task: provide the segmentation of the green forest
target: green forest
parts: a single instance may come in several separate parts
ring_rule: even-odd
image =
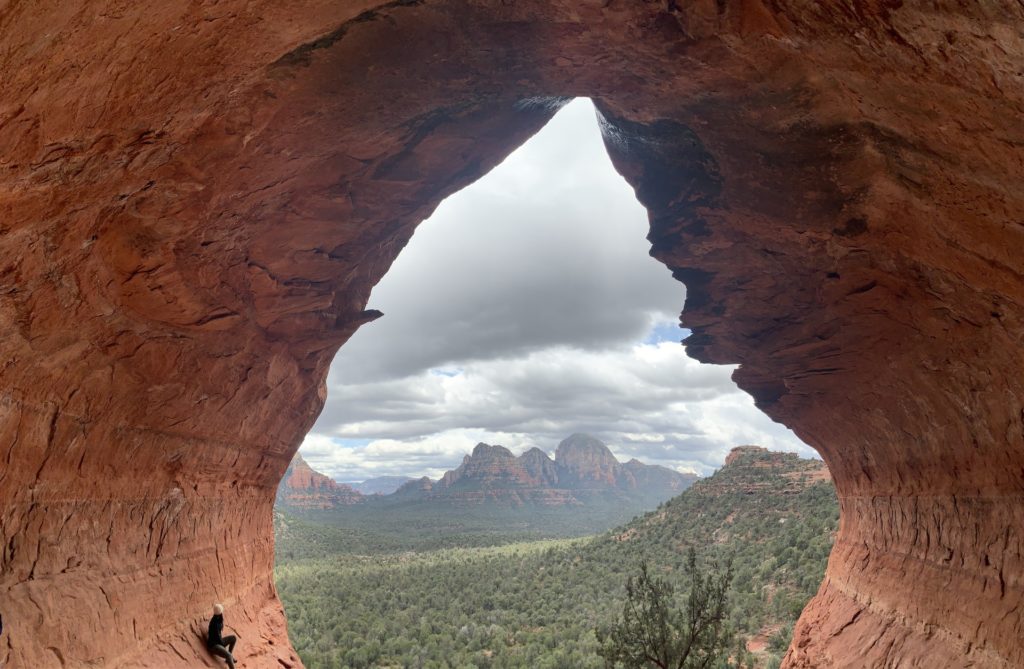
[[[465,668],[476,667],[603,668],[594,628],[608,624],[621,609],[625,582],[644,559],[656,573],[671,578],[680,574],[687,548],[693,546],[706,564],[732,560],[731,627],[742,639],[760,641],[752,658],[760,668],[777,666],[788,643],[794,621],[821,581],[838,521],[838,507],[833,487],[817,463],[788,455],[750,451],[659,508],[616,529],[588,538],[518,541],[515,532],[505,536],[499,527],[471,526],[471,531],[438,537],[434,526],[419,532],[408,526],[391,535],[385,523],[368,536],[365,529],[346,529],[278,515],[277,585],[288,615],[290,637],[308,669],[383,667]]]

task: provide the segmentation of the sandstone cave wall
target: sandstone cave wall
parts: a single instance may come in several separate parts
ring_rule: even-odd
[[[8,628],[0,642],[0,661],[11,667],[173,667],[208,662],[197,634],[213,600],[224,601],[244,640],[248,666],[297,666],[272,581],[271,507],[276,483],[321,406],[325,373],[335,349],[376,312],[366,310],[369,292],[420,222],[442,198],[472,181],[538,129],[568,96],[594,96],[613,160],[651,212],[651,252],[687,284],[688,351],[702,361],[743,364],[735,377],[763,409],[821,451],[835,477],[842,504],[841,529],[824,584],[799,623],[786,663],[791,667],[902,666],[1012,667],[1024,664],[1021,600],[1024,467],[1022,221],[1024,11],[1018,3],[596,2],[242,2],[172,2],[141,6],[113,1],[8,3],[0,16],[0,472],[0,589]]]

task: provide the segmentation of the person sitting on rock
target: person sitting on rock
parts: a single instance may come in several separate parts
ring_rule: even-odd
[[[224,624],[223,617],[224,607],[220,604],[214,604],[214,614],[210,621],[208,630],[207,641],[208,648],[213,655],[224,658],[231,669],[235,668],[235,659],[233,655],[233,650],[237,640],[235,635],[222,636]]]

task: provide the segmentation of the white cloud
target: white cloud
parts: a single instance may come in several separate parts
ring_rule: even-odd
[[[477,442],[499,443],[517,452],[536,446],[551,453],[562,438],[574,432],[589,432],[605,440],[622,461],[635,456],[644,461],[707,474],[720,464],[732,446],[750,443],[811,454],[786,428],[769,421],[730,380],[731,367],[702,365],[687,357],[678,343],[660,342],[604,351],[590,351],[560,347],[544,349],[521,357],[470,362],[452,376],[434,374],[431,370],[403,378],[354,385],[336,384],[328,389],[336,408],[332,422],[322,420],[303,451],[311,460],[351,478],[360,461],[368,472],[434,476],[456,465]],[[338,458],[327,457],[323,445],[330,437],[348,444]]]
[[[393,475],[439,478],[446,470],[455,468],[477,443],[484,441],[503,444],[517,452],[525,451],[533,445],[524,440],[523,435],[494,433],[483,430],[459,429],[440,432],[420,438],[397,439],[377,439],[365,444],[347,445],[345,441],[315,434],[308,435],[300,449],[303,456],[314,468],[340,481],[360,481],[370,477]]]
[[[669,270],[648,256],[646,210],[634,199],[631,188],[616,174],[602,146],[591,104],[581,100],[565,108],[545,129],[482,179],[444,202],[420,228],[372,294],[369,306],[384,311],[385,317],[365,326],[341,349],[332,370],[348,382],[396,378],[432,367],[459,366],[465,361],[521,354],[551,346],[565,345],[596,350],[641,338],[655,322],[676,321],[684,301],[685,287],[671,279]]]
[[[444,202],[421,227],[372,295],[370,306],[384,311],[385,317],[362,328],[342,349],[331,368],[327,406],[301,450],[313,465],[345,481],[386,474],[437,475],[456,465],[477,442],[499,443],[518,453],[533,445],[552,453],[559,440],[573,432],[588,432],[603,439],[622,460],[633,458],[706,474],[719,465],[731,447],[745,442],[810,453],[790,432],[766,418],[730,380],[731,368],[699,364],[685,356],[676,324],[686,291],[648,253],[646,213],[607,159],[590,104],[579,100],[566,108],[539,134],[481,180]]]

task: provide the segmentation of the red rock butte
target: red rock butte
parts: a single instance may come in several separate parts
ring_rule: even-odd
[[[1024,667],[1024,188],[1024,7],[1018,2],[817,2],[778,0],[399,0],[43,1],[0,4],[0,616],[0,663],[13,669],[215,666],[199,639],[213,601],[224,602],[246,667],[298,667],[272,579],[274,485],[323,404],[325,372],[336,349],[376,312],[365,310],[368,295],[420,222],[443,198],[475,180],[543,125],[568,96],[593,97],[612,159],[649,211],[652,253],[687,285],[688,353],[703,362],[742,364],[734,377],[763,410],[819,450],[831,469],[841,499],[842,523],[824,582],[796,627],[785,667]]]

